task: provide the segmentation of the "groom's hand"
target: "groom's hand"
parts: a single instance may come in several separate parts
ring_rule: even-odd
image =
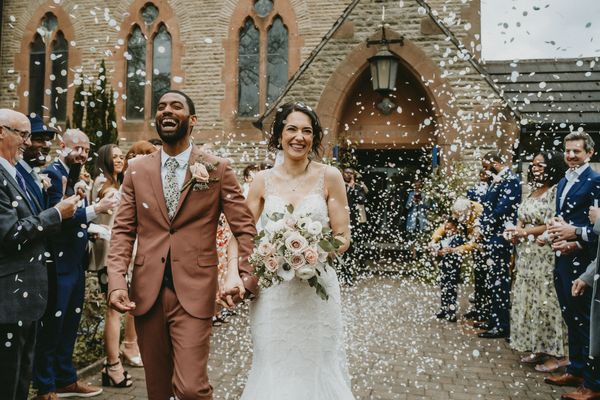
[[[227,308],[234,308],[238,304],[243,301],[246,291],[243,285],[236,286],[228,290],[226,290],[220,293],[219,298],[217,302],[221,305]]]
[[[136,308],[136,304],[129,299],[127,290],[121,289],[117,289],[110,293],[109,300],[109,305],[114,309],[119,312],[123,313],[134,310]]]

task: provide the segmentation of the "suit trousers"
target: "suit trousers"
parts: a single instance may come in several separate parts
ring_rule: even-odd
[[[460,270],[462,258],[459,254],[447,254],[441,258],[439,263],[440,269],[441,306],[441,310],[449,314],[455,315],[457,312],[457,292],[460,274]]]
[[[55,280],[56,287],[55,304],[49,304],[46,314],[39,323],[34,363],[33,382],[39,394],[54,392],[58,388],[66,386],[77,381],[77,373],[72,361],[73,353],[83,306],[85,291],[85,273],[82,266],[75,266],[72,270],[66,273],[57,273]]]
[[[0,399],[11,400],[26,400],[28,396],[29,387],[31,379],[36,332],[36,326],[37,322],[23,322],[20,327],[18,324],[0,324]]]
[[[149,400],[163,400],[168,399],[175,395],[180,400],[213,400],[213,391],[208,379],[207,365],[209,356],[210,338],[212,327],[212,320],[195,318],[186,312],[179,302],[176,294],[171,289],[163,287],[160,292],[156,302],[146,314],[135,317],[135,325],[138,337],[138,342],[145,370],[147,392]]]
[[[485,264],[487,268],[486,281],[486,285],[490,298],[490,309],[489,322],[491,327],[506,331],[510,331],[510,293],[511,285],[510,266],[512,245],[507,244],[502,240],[494,240],[485,244]]]
[[[590,317],[592,297],[592,292],[591,288],[586,289],[582,295],[573,297],[571,290],[573,281],[582,274],[591,261],[589,257],[573,255],[556,256],[554,275],[555,286],[562,314],[568,329],[568,343],[570,364],[567,368],[568,373],[584,378],[584,385],[589,388],[600,391],[600,360],[589,359],[590,329]]]
[[[487,267],[485,261],[485,254],[483,250],[477,249],[473,251],[474,269],[474,293],[475,301],[474,299],[475,311],[477,312],[479,320],[486,321],[490,319],[490,303],[491,301],[489,291],[486,284]]]

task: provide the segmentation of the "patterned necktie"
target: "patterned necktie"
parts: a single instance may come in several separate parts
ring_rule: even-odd
[[[169,219],[173,219],[178,203],[180,197],[180,193],[179,186],[176,175],[176,171],[179,166],[178,162],[175,158],[169,157],[165,164],[167,171],[165,179],[164,194],[168,212]]]
[[[25,181],[23,177],[18,170],[15,170],[16,174],[16,180],[19,186],[25,194],[26,195],[26,199],[31,207],[33,209],[37,212],[38,211],[36,206],[29,193],[26,187],[26,185]]]

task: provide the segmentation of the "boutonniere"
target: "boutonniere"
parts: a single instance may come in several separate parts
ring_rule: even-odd
[[[195,191],[205,190],[208,189],[211,182],[215,182],[219,180],[218,178],[210,178],[209,173],[215,170],[218,165],[218,162],[213,164],[199,160],[189,167],[192,177],[186,182],[184,184],[181,190],[181,193],[190,186],[192,186],[192,190]]]
[[[44,174],[38,173],[38,175],[41,181],[42,185],[44,191],[47,191],[51,186],[51,180],[48,175],[49,174]]]

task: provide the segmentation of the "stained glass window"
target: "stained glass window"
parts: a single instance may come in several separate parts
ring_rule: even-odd
[[[126,53],[127,63],[127,88],[126,117],[129,119],[144,119],[144,113],[145,86],[146,80],[146,40],[139,26],[136,25],[133,30],[128,42],[127,55]]]
[[[170,89],[172,56],[172,43],[171,36],[164,25],[161,25],[153,41],[153,62],[152,85],[152,114],[154,115],[158,101],[164,92]]]
[[[44,94],[45,74],[45,61],[46,49],[45,44],[40,35],[36,34],[30,48],[29,73],[29,88],[28,103],[29,113],[35,113],[39,115],[43,115]]]
[[[256,12],[259,16],[264,18],[265,17],[273,10],[273,1],[271,0],[257,0],[254,7]]]
[[[158,8],[151,3],[147,3],[141,12],[142,18],[143,18],[145,23],[148,25],[152,24],[157,18],[159,14],[159,12]]]
[[[58,32],[55,39],[52,44],[52,51],[51,55],[52,71],[50,76],[51,86],[51,101],[50,116],[55,118],[59,121],[65,121],[67,109],[67,90],[68,84],[67,80],[68,70],[68,44],[62,32]]]
[[[46,13],[42,21],[41,26],[47,33],[51,33],[52,32],[57,28],[58,24],[58,23],[57,19],[55,15],[49,12],[50,13]]]
[[[239,37],[238,84],[239,88],[238,93],[238,115],[244,117],[249,117],[257,115],[259,111],[259,32],[251,19],[247,19],[243,27],[240,31]]]
[[[267,47],[268,51],[267,58],[267,103],[271,104],[279,95],[286,84],[288,80],[288,32],[281,18],[277,17],[268,31],[268,40]]]

